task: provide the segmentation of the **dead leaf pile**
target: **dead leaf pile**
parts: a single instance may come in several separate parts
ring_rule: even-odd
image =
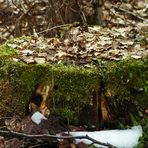
[[[92,60],[98,58],[102,58],[108,60],[113,60],[118,61],[130,57],[136,59],[147,58],[148,54],[147,45],[147,38],[143,35],[145,35],[138,30],[138,27],[130,27],[132,26],[124,27],[114,27],[110,29],[106,27],[102,27],[98,26],[88,27],[86,30],[83,26],[79,26],[71,29],[70,31],[66,32],[66,37],[60,39],[56,38],[45,38],[41,37],[37,38],[32,37],[32,40],[20,39],[22,40],[14,39],[13,45],[12,43],[7,44],[9,47],[17,49],[18,56],[12,59],[17,62],[22,61],[28,64],[36,63],[39,64],[43,64],[47,63],[56,64],[62,63],[68,65],[66,64],[71,64],[78,65],[86,67],[92,67]]]
[[[22,61],[28,64],[34,64],[32,63],[43,64],[47,63],[53,64],[57,64],[62,63],[67,65],[71,64],[86,67],[93,67],[92,61],[97,58],[102,58],[108,60],[113,60],[118,61],[130,57],[135,59],[148,58],[148,40],[147,36],[148,32],[148,0],[142,0],[138,1],[134,0],[128,0],[126,1],[105,1],[104,4],[103,15],[103,19],[102,17],[104,23],[102,27],[98,26],[84,26],[72,27],[68,30],[63,31],[60,38],[44,38],[43,36],[51,31],[52,33],[52,27],[46,32],[44,27],[40,27],[40,31],[34,29],[35,33],[28,31],[29,35],[33,33],[31,40],[23,39],[14,39],[14,43],[6,43],[9,47],[17,49],[19,55],[12,59],[17,62]],[[18,12],[19,8],[18,7],[19,5],[22,11],[24,6],[30,6],[31,10],[33,0],[28,5],[24,2],[17,5],[16,3],[10,4],[10,6],[15,8],[15,17]],[[0,25],[1,34],[0,35],[3,39],[3,31],[2,27],[6,29],[6,34],[10,34],[10,32],[13,34],[10,28],[3,25]],[[45,6],[39,5],[37,10]],[[42,20],[40,24],[45,24],[45,20]],[[8,7],[1,9],[6,11]],[[2,18],[1,23],[4,24],[4,20]],[[27,12],[21,15],[25,18],[24,16]],[[24,8],[26,11],[28,7]],[[61,27],[62,31],[65,29]],[[29,11],[30,14],[34,13]],[[30,17],[25,19],[31,19]],[[19,22],[21,18],[17,21]],[[45,11],[43,8],[43,12]]]
[[[83,129],[78,127],[73,126],[69,126],[65,125],[59,116],[56,116],[52,115],[47,119],[49,120],[43,120],[39,125],[34,123],[31,119],[31,115],[29,115],[22,119],[21,119],[17,116],[11,117],[13,118],[7,119],[5,121],[6,128],[7,130],[5,131],[11,131],[12,133],[16,133],[15,134],[14,136],[13,134],[6,138],[4,135],[4,137],[0,136],[0,146],[1,148],[10,147],[14,148],[27,147],[49,147],[68,148],[85,148],[89,147],[85,144],[83,143],[78,144],[74,144],[74,141],[71,139],[60,140],[60,141],[55,137],[56,138],[49,137],[35,138],[31,137],[25,138],[22,137],[17,133],[21,133],[21,135],[36,135],[49,135],[56,136],[56,134],[63,133],[63,132],[68,130],[73,131],[78,131]]]

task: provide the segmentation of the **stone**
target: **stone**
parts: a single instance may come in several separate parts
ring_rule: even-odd
[[[45,57],[43,58],[47,57],[47,53],[38,53],[38,57]]]
[[[137,59],[141,59],[143,57],[139,55],[131,55],[132,58]]]
[[[37,64],[45,64],[46,63],[46,59],[45,58],[37,57],[35,58],[34,59]]]
[[[20,61],[20,59],[14,58],[13,57],[13,61],[18,62]]]

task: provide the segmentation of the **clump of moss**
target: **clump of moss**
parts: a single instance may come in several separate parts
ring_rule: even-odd
[[[97,75],[97,71],[95,68],[94,70],[88,69],[82,69],[78,67],[58,65],[57,66],[53,66],[53,71],[52,71],[54,79],[54,85],[56,86],[56,90],[54,90],[53,94],[53,98],[51,103],[51,107],[56,109],[58,110],[62,108],[62,111],[60,110],[61,113],[64,109],[64,114],[65,112],[65,108],[68,106],[70,106],[70,112],[73,112],[72,116],[67,118],[70,118],[70,122],[72,122],[76,123],[77,121],[77,117],[81,108],[84,104],[91,104],[92,106],[92,91],[98,86],[99,80]]]
[[[4,44],[0,46],[0,58],[4,58],[9,57],[16,55],[16,49],[10,47],[6,44]]]
[[[147,101],[148,95],[147,91],[148,85],[148,70],[147,72],[148,66],[148,61],[146,60],[141,60],[128,59],[115,63],[111,63],[108,65],[107,74],[106,76],[108,88],[109,88],[112,94],[113,98],[120,99],[130,98],[135,100],[138,101],[139,104],[144,105],[142,106],[148,105],[148,99]]]
[[[146,119],[142,119],[140,122],[141,125],[143,129],[143,133],[142,137],[140,137],[138,146],[136,147],[139,148],[144,148],[148,147],[148,124],[147,124],[148,122],[148,118],[144,118]]]
[[[31,99],[32,92],[33,92],[37,84],[51,84],[57,87],[57,88],[52,94],[52,100],[55,100],[55,103],[56,107],[62,107],[67,105],[71,105],[72,109],[77,112],[80,110],[80,106],[84,103],[86,104],[90,104],[92,100],[91,99],[91,94],[93,89],[98,85],[97,72],[96,70],[82,69],[77,67],[58,65],[41,65],[37,64],[33,65],[29,65],[19,62],[18,63],[11,61],[4,61],[0,71],[4,70],[3,76],[5,76],[9,81],[13,91],[13,105],[15,101],[15,103],[18,109],[20,115],[25,113],[26,106],[29,101],[29,99]],[[51,103],[51,107],[53,108],[53,103]]]
[[[63,117],[66,119],[68,124],[71,123],[76,123],[74,124],[78,123],[78,121],[75,114],[75,111],[70,108],[71,107],[66,106],[63,108],[58,108],[60,109],[57,108],[52,110],[53,113]]]
[[[16,100],[17,107],[20,112],[19,114],[21,115],[25,115],[26,112],[25,111],[27,108],[28,103],[31,98],[33,92],[38,84],[51,83],[48,81],[50,77],[46,76],[46,72],[47,68],[43,66],[39,65],[27,65],[23,63],[18,63],[12,62],[10,63],[9,64],[9,80],[12,86],[13,90],[13,96],[14,100]]]
[[[8,80],[11,87],[12,93],[12,103],[17,109],[16,113],[21,115],[25,114],[27,104],[31,98],[32,93],[38,84],[50,84],[57,89],[53,89],[51,100],[51,108],[60,110],[61,114],[66,114],[70,120],[74,119],[76,122],[74,115],[76,118],[83,106],[88,105],[92,106],[92,92],[98,88],[103,81],[105,88],[111,92],[111,97],[115,99],[131,99],[136,100],[140,104],[144,106],[148,105],[147,97],[148,87],[148,73],[147,69],[148,65],[148,60],[139,59],[141,60],[128,59],[117,62],[105,62],[105,65],[99,64],[95,68],[91,69],[87,69],[76,66],[53,65],[47,64],[30,64],[28,65],[24,63],[20,62],[15,62],[8,58],[16,55],[16,50],[6,44],[0,46],[0,72],[1,80]],[[18,40],[16,39],[8,43],[12,44]],[[67,112],[67,106],[73,109]],[[25,37],[21,40],[27,40]]]
[[[15,57],[13,56],[17,55],[17,50],[15,49],[15,45],[17,48],[17,45],[22,43],[26,41],[30,41],[31,39],[31,37],[27,36],[24,36],[10,40],[8,40],[5,44],[1,45],[0,46],[0,59],[6,59],[10,57]]]

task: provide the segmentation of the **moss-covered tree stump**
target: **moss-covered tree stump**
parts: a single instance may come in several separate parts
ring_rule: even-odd
[[[81,68],[77,66],[65,66],[61,64],[26,64],[23,62],[15,62],[13,59],[17,54],[16,50],[4,44],[0,46],[0,116],[6,116],[14,114],[25,116],[28,104],[37,85],[41,84],[51,86],[50,97],[50,111],[55,112],[67,118],[72,122],[77,123],[81,120],[79,115],[85,112],[84,117],[88,123],[93,117],[95,113],[95,103],[94,99],[98,99],[100,96],[99,90],[103,82],[104,90],[104,94],[107,98],[107,102],[113,102],[116,100],[131,100],[140,106],[146,108],[148,105],[148,63],[147,59],[141,59],[137,60],[131,58],[119,61],[105,61],[105,65],[102,66],[99,60],[94,68]],[[91,110],[94,114],[89,112]]]

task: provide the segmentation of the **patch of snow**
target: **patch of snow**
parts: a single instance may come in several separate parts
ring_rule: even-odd
[[[131,148],[135,147],[138,143],[138,138],[142,136],[142,128],[139,124],[139,126],[134,126],[130,129],[120,130],[110,130],[102,131],[86,132],[70,132],[68,133],[72,136],[85,136],[87,135],[92,138],[98,141],[111,144],[119,148]],[[90,143],[91,145],[92,141],[85,139],[76,139],[75,142],[78,143],[82,142],[89,145]],[[106,147],[98,144],[94,144],[97,148],[101,148]]]
[[[41,124],[39,123],[43,120],[47,120],[47,119],[44,115],[37,111],[37,112],[34,113],[31,117],[31,119],[34,123],[39,124]]]

